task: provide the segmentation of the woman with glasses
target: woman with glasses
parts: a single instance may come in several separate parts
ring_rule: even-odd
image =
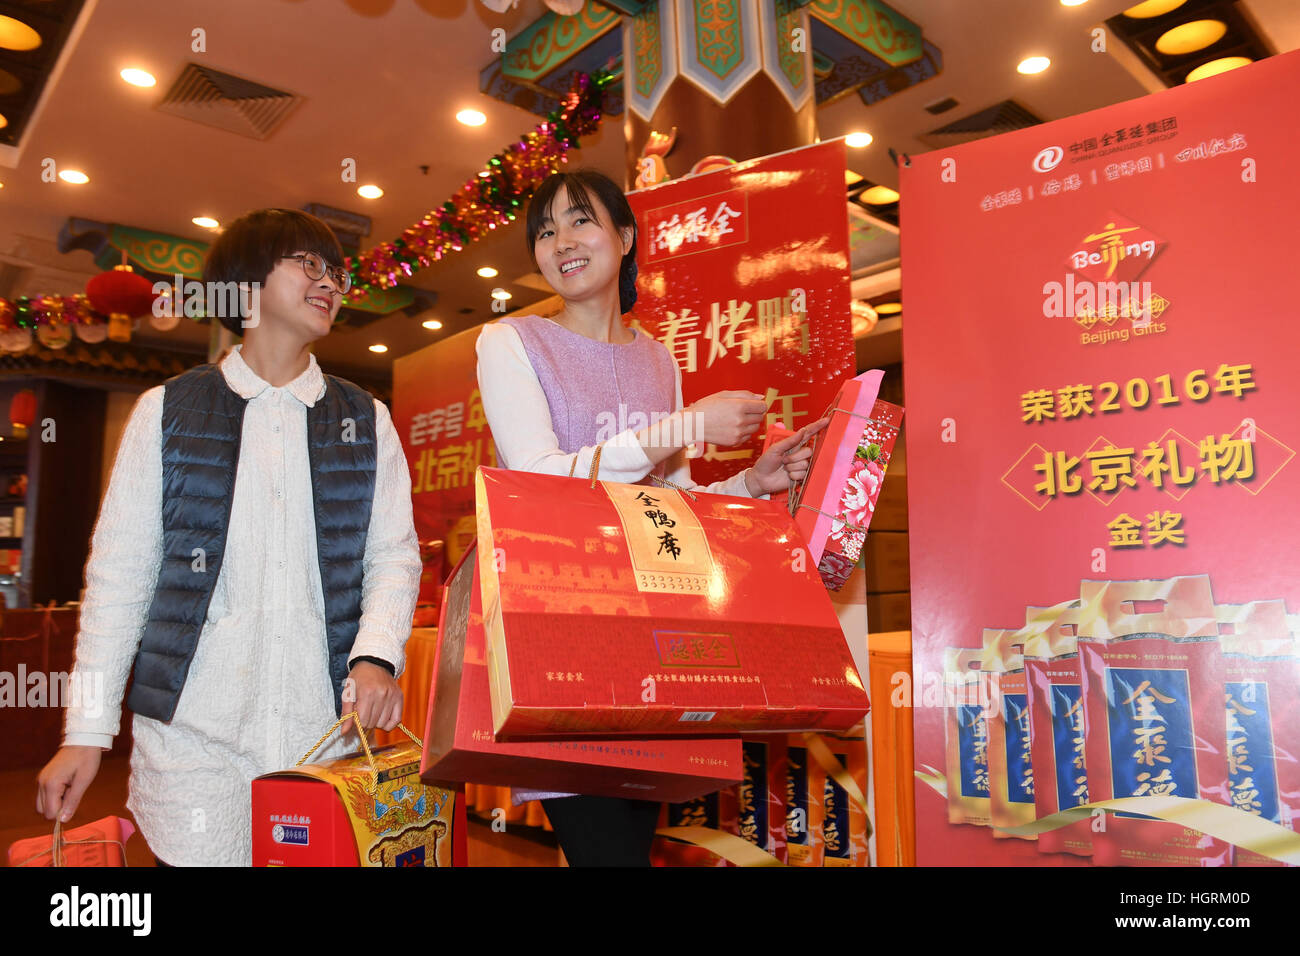
[[[119,730],[125,684],[133,678],[126,705],[134,713],[129,808],[161,865],[249,865],[251,861],[251,779],[293,765],[340,715],[355,710],[365,728],[395,728],[403,707],[398,685],[421,573],[406,461],[386,407],[356,385],[322,372],[309,345],[328,334],[350,282],[337,241],[323,221],[296,210],[266,208],[230,224],[208,252],[204,279],[241,290],[233,312],[214,317],[243,340],[218,363],[200,366],[142,394],[126,426],[92,540],[73,679],[91,688],[102,674],[103,700],[83,698],[67,711],[64,744],[39,775],[37,812],[69,821]],[[315,759],[326,762],[355,747],[355,736],[335,736]]]
[[[484,408],[502,467],[556,475],[588,475],[596,458],[601,479],[632,483],[661,479],[692,490],[754,498],[783,490],[806,475],[812,450],[798,446],[826,426],[824,419],[775,444],[751,466],[725,480],[704,487],[693,484],[684,446],[695,442],[731,446],[747,442],[762,425],[767,407],[759,394],[741,391],[718,392],[684,408],[680,368],[666,347],[622,320],[636,302],[636,222],[622,189],[595,169],[548,176],[532,197],[526,216],[527,250],[543,276],[563,300],[563,309],[550,319],[534,315],[508,318],[485,327],[477,340],[478,378]],[[569,864],[577,866],[647,866],[659,808],[655,802],[518,790],[514,800],[541,799]],[[613,420],[647,421],[650,427],[608,435],[603,423]]]

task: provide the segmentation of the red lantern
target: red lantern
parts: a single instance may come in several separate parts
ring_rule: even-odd
[[[145,277],[135,274],[129,265],[124,264],[94,277],[87,283],[86,294],[93,308],[102,313],[107,313],[110,319],[108,336],[112,341],[125,342],[130,340],[131,319],[152,312],[155,295],[152,283]]]
[[[35,421],[37,406],[37,399],[35,393],[29,389],[25,389],[18,392],[12,397],[10,408],[10,418],[15,438],[23,439],[27,437],[28,429]]]

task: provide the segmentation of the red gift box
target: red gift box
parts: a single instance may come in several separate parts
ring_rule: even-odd
[[[858,561],[900,427],[903,408],[876,399],[883,372],[875,369],[846,382],[830,410],[830,422],[814,440],[814,452],[808,476],[790,492],[790,504],[797,524],[809,546],[812,560],[828,589],[836,591],[843,587]]]
[[[372,760],[363,754],[326,764],[308,764],[255,778],[252,782],[252,866],[379,867],[438,867],[467,865],[466,815],[462,799],[450,791],[423,786],[417,775],[421,751],[411,742],[371,751]]]
[[[867,697],[833,607],[807,556],[788,511],[769,501],[603,482],[482,468],[476,473],[479,550],[494,728],[498,740],[595,735],[666,736],[849,729],[868,710]]]
[[[725,788],[741,778],[741,747],[738,740],[665,739],[496,743],[493,738],[481,596],[476,549],[472,545],[450,578],[445,589],[433,688],[430,699],[421,768],[422,780],[446,785],[467,782],[504,786],[513,785],[537,790],[680,802]]]

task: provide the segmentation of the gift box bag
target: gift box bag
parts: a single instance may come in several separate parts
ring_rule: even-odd
[[[423,784],[419,778],[421,743],[414,741],[350,756],[327,764],[305,764],[255,778],[252,783],[253,866],[442,867],[467,864],[466,811],[454,791]]]
[[[496,742],[493,738],[481,597],[475,549],[473,545],[450,577],[445,593],[433,687],[429,704],[421,771],[423,780],[455,786],[464,783],[519,786],[537,790],[683,802],[727,787],[741,778],[741,747],[737,739],[687,739]]]
[[[830,420],[825,429],[814,438],[813,455],[807,477],[790,491],[789,504],[797,524],[810,549],[811,558],[828,590],[841,590],[859,560],[901,424],[903,408],[877,399],[882,372],[874,369],[846,382],[829,411]]]
[[[860,721],[868,708],[866,694],[834,610],[788,512],[770,501],[482,468],[477,473],[479,553],[494,729],[498,740],[616,735],[697,736],[814,730],[843,731]]]

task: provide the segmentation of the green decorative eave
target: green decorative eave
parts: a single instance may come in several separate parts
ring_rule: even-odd
[[[621,26],[621,13],[609,6],[589,1],[573,16],[561,17],[549,11],[510,40],[501,58],[501,72],[505,78],[546,92],[542,80],[582,50]]]
[[[811,14],[848,39],[892,67],[897,67],[919,60],[924,54],[921,28],[879,0],[815,0],[808,5]]]
[[[204,242],[127,226],[70,218],[59,232],[58,247],[62,253],[78,248],[91,252],[97,265],[106,270],[120,264],[125,252],[128,263],[142,272],[170,282],[179,274],[184,280],[202,280],[202,263],[210,244]],[[372,289],[362,298],[344,300],[344,308],[382,316],[409,307],[416,301],[417,290],[401,285],[388,289]],[[420,293],[422,298],[428,298],[429,293]]]

